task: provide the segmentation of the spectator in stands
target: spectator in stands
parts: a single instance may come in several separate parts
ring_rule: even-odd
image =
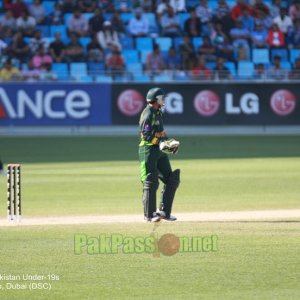
[[[67,62],[82,62],[83,60],[83,58],[84,50],[82,46],[79,42],[76,34],[72,33],[70,35],[71,42],[66,46],[65,51],[65,57]]]
[[[36,30],[34,33],[34,35],[29,44],[30,50],[32,55],[36,53],[40,47],[41,46],[45,49],[49,48],[48,47],[47,43],[43,37],[42,39],[42,34],[40,30]]]
[[[242,28],[242,24],[241,21],[236,21],[236,26],[230,32],[230,36],[233,42],[233,46],[236,48],[237,48],[242,45],[244,47],[249,48],[249,44],[248,42],[250,38],[250,34],[248,30]]]
[[[173,47],[170,47],[166,56],[163,57],[164,61],[165,68],[168,70],[172,70],[174,71],[179,69],[180,67],[180,58],[176,51],[177,50]]]
[[[83,13],[89,13],[94,12],[97,7],[97,1],[93,0],[79,0],[78,3],[79,10]]]
[[[214,39],[212,41],[215,46],[219,46],[217,45],[222,44],[226,36],[228,39],[228,37],[224,32],[222,26],[222,24],[220,23],[216,23],[215,25],[216,33]]]
[[[278,16],[279,16],[280,12],[280,10],[281,0],[273,0],[273,2],[270,8],[270,15],[272,19],[272,20]]]
[[[33,64],[32,60],[29,60],[27,64],[27,68],[23,69],[20,74],[20,78],[22,81],[33,82],[38,81],[40,80],[41,72],[39,69],[35,68],[34,64]]]
[[[257,24],[259,25],[256,25],[256,28],[251,34],[252,47],[255,48],[264,48],[268,47],[267,41],[268,37],[268,34],[266,30],[265,31],[263,27],[261,24]]]
[[[300,80],[300,58],[298,58],[296,59],[291,72],[290,73],[290,79],[296,80]]]
[[[11,56],[17,59],[21,62],[26,62],[30,56],[30,49],[28,45],[24,40],[22,32],[17,32],[14,36],[12,45],[11,46]]]
[[[41,71],[40,76],[40,81],[52,81],[57,80],[57,75],[51,70],[51,66],[47,65],[43,65],[40,71]]]
[[[171,5],[173,9],[176,14],[179,13],[186,12],[186,5],[185,0],[170,0],[170,5]]]
[[[199,17],[197,17],[196,12],[194,8],[193,8],[189,10],[190,16],[185,22],[184,25],[184,33],[189,35],[190,37],[194,37],[202,35],[201,34],[201,29],[202,27],[201,22]]]
[[[92,38],[91,42],[88,44],[87,45],[87,60],[90,62],[102,62],[104,61],[105,55],[104,51],[100,45],[97,38],[97,35],[94,35]]]
[[[191,76],[190,76],[192,80],[208,80],[212,79],[212,71],[208,68],[206,66],[206,62],[204,57],[203,56],[199,56],[201,57],[195,59],[194,67],[192,68],[191,72]]]
[[[28,9],[26,4],[21,0],[16,0],[12,3],[11,8],[12,12],[15,19],[19,18],[24,12],[27,12],[28,14]]]
[[[102,10],[102,11],[106,13],[113,12],[114,10],[114,1],[108,0],[98,0],[98,5]]]
[[[5,53],[6,54],[8,46],[8,44],[4,42],[4,41],[0,39],[0,58],[4,57]]]
[[[19,78],[20,71],[10,62],[12,61],[8,59],[4,64],[1,70],[0,71],[0,80],[3,81],[7,81],[18,80]]]
[[[157,6],[156,10],[156,14],[159,21],[161,17],[161,16],[165,14],[166,13],[167,13],[169,7],[171,7],[170,2],[170,0],[162,0]]]
[[[16,21],[11,10],[9,10],[5,12],[5,14],[1,17],[0,22],[0,31],[2,36],[4,37],[8,37],[12,36],[15,32],[17,27],[16,25]]]
[[[89,19],[89,30],[91,37],[94,33],[95,34],[102,30],[103,24],[105,20],[102,14],[102,10],[99,8],[97,8],[93,17]]]
[[[114,80],[115,77],[123,76],[124,75],[125,67],[125,63],[120,51],[119,50],[117,46],[113,46],[112,51],[113,52],[109,55],[108,56],[106,62],[106,68],[111,76],[112,76]]]
[[[266,73],[264,64],[260,63],[260,64],[255,65],[255,69],[253,77],[253,79],[257,79],[259,80],[266,79]]]
[[[273,48],[279,48],[284,47],[285,43],[284,35],[282,31],[281,31],[276,23],[274,23],[268,33],[268,45]]]
[[[121,47],[118,36],[117,32],[112,28],[111,23],[111,22],[107,20],[103,24],[103,30],[99,31],[97,35],[98,42],[102,49],[107,50],[113,50],[113,48],[117,47],[119,51],[121,51]]]
[[[216,59],[217,51],[213,44],[212,43],[209,37],[205,36],[203,39],[203,43],[198,49],[198,50],[197,54],[204,57],[207,62],[214,62]]]
[[[70,35],[70,33],[74,33],[79,37],[83,37],[87,35],[88,31],[88,22],[84,16],[77,7],[76,9],[75,7],[74,12],[70,18],[67,27],[68,25],[68,31]]]
[[[258,11],[257,16],[255,18],[255,26],[260,25],[262,26],[264,30],[270,30],[268,29],[272,26],[273,22],[272,18],[264,13],[264,11]]]
[[[148,74],[151,76],[157,75],[161,73],[165,68],[165,67],[162,54],[161,53],[160,48],[158,44],[155,44],[151,53],[149,53],[146,59],[146,64],[145,68]]]
[[[128,27],[130,33],[132,37],[138,37],[147,36],[149,33],[149,24],[147,19],[143,16],[143,12],[141,8],[137,8],[135,11],[135,15],[134,17],[130,19]]]
[[[217,47],[217,56],[224,58],[224,60],[229,61],[234,61],[234,48],[232,44],[230,42],[229,38],[225,35],[222,43],[219,43]]]
[[[25,11],[21,14],[23,15],[19,17],[16,22],[18,31],[21,31],[25,37],[32,37],[34,33],[35,29],[36,23],[35,19],[31,16],[29,15],[27,11]]]
[[[126,35],[126,29],[118,11],[116,9],[113,13],[110,22],[111,20],[112,28],[117,32],[120,37],[125,37]]]
[[[295,28],[293,26],[290,26],[287,31],[285,35],[285,44],[287,48],[293,48],[294,46],[295,38],[294,40],[295,32]],[[296,27],[296,25],[297,21],[293,22],[295,23],[295,27]]]
[[[202,24],[204,27],[212,18],[212,13],[211,9],[208,5],[207,0],[200,0],[200,4],[196,7],[196,13],[198,17],[199,17]]]
[[[195,51],[194,46],[191,39],[188,35],[184,35],[183,40],[179,47],[179,51],[181,60],[182,68],[184,70],[190,70],[192,67],[192,63],[195,57]]]
[[[252,13],[252,11],[250,7],[246,4],[245,5],[244,0],[237,0],[237,3],[233,8],[231,12],[231,16],[233,20],[238,20],[244,10],[247,9]]]
[[[206,26],[204,26],[202,34],[204,36],[208,36],[212,42],[213,41],[214,41],[216,37],[217,33],[215,27],[215,26],[212,22],[208,22]]]
[[[76,3],[74,0],[62,0],[60,4],[61,4],[61,9],[63,13],[64,14],[68,13],[72,13],[74,11]]]
[[[53,62],[53,60],[51,56],[48,52],[43,46],[44,45],[40,45],[36,54],[32,57],[32,61],[34,68],[39,69],[44,65],[49,65],[51,66]]]
[[[260,11],[263,11],[265,15],[269,15],[270,13],[270,11],[267,5],[262,2],[262,0],[255,0],[255,4],[253,6],[253,15],[256,16],[258,15]]]
[[[249,9],[243,9],[242,11],[242,15],[237,19],[242,22],[242,28],[247,30],[248,32],[252,32],[254,29],[255,24],[254,19],[250,14]]]
[[[218,3],[217,9],[216,10],[216,14],[220,16],[221,18],[230,13],[230,8],[226,2],[226,0],[219,0]]]
[[[292,21],[299,20],[300,18],[300,2],[299,0],[295,0],[293,4],[290,6],[289,11],[289,15],[292,20]]]
[[[178,17],[174,12],[174,11],[172,7],[169,7],[167,13],[162,16],[160,22],[162,33],[163,36],[168,37],[174,37],[179,36],[181,35],[180,22]]]
[[[65,45],[62,41],[61,38],[61,34],[60,32],[56,32],[55,35],[55,40],[50,44],[49,48],[49,52],[52,58],[55,63],[60,63],[65,61]]]
[[[287,74],[286,70],[284,70],[281,66],[281,57],[277,55],[274,58],[273,66],[270,67],[268,71],[269,78],[272,79],[277,80],[281,80],[285,78],[286,78]]]
[[[285,34],[290,26],[294,26],[293,25],[292,19],[286,14],[286,9],[282,7],[280,10],[280,15],[275,18],[274,18],[273,22],[277,24],[280,30]]]
[[[215,15],[212,20],[214,24],[218,23],[221,24],[222,29],[224,33],[228,36],[230,35],[230,33],[231,29],[235,27],[235,22],[231,17],[230,13],[229,13],[224,16],[223,16],[219,14]]]
[[[295,48],[300,48],[300,20],[296,20],[295,23],[295,25],[293,37],[293,43],[292,43]]]
[[[250,48],[246,48],[242,46],[241,46],[236,49],[236,60],[237,62],[242,61],[248,61],[250,60],[249,49]]]
[[[55,5],[54,11],[49,15],[49,21],[51,25],[60,25],[64,24],[64,18],[62,10],[60,4],[57,2]]]
[[[224,59],[222,57],[218,57],[220,58],[217,58],[217,63],[215,68],[214,69],[214,78],[217,80],[231,80],[233,79],[231,74],[229,70],[225,65],[224,67]]]
[[[29,11],[32,17],[33,16],[35,18],[37,25],[44,24],[46,23],[46,13],[44,8],[42,4],[41,5],[41,0],[34,0],[33,4],[29,6]]]

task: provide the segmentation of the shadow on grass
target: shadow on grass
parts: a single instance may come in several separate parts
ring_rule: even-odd
[[[5,162],[37,163],[56,162],[81,162],[104,161],[138,161],[138,155],[137,155],[139,139],[134,137],[35,137],[31,138],[25,137],[6,138],[0,138],[0,158]],[[171,158],[173,159],[204,159],[249,158],[284,157],[300,157],[300,136],[195,136],[191,137],[177,137],[181,142],[181,147],[178,155]]]

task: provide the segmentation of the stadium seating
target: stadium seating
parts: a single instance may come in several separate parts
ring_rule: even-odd
[[[88,70],[90,75],[101,74],[105,69],[104,63],[102,62],[97,62],[99,63],[94,62],[90,62],[89,64],[88,62]]]
[[[172,45],[172,38],[168,37],[159,37],[155,38],[155,43],[156,43],[160,46],[160,50],[163,51],[168,51],[169,49]]]
[[[87,65],[86,63],[74,62],[72,63],[70,63],[70,76],[73,78],[79,78],[77,77],[88,75],[87,72]]]
[[[126,49],[130,50],[134,49],[134,43],[132,38],[128,36],[129,37],[125,36],[126,37],[121,36],[119,40],[123,50]]]
[[[60,32],[61,34],[62,41],[66,43],[69,39],[67,33],[66,26],[64,25],[54,25],[50,26],[50,34],[53,38],[54,37],[56,32]]]
[[[297,58],[300,58],[300,49],[291,49],[290,52],[290,62],[293,63],[294,63]]]
[[[271,59],[272,63],[275,56],[279,56],[281,57],[281,61],[288,61],[288,50],[286,49],[272,49],[271,52]]]
[[[269,49],[253,49],[252,52],[252,60],[254,64],[262,63],[264,64],[268,64],[270,63],[269,56]]]
[[[113,81],[111,77],[110,76],[102,75],[97,75],[95,79],[96,82],[109,83],[111,83]]]
[[[139,82],[150,82],[151,80],[150,76],[149,75],[141,74],[135,74],[134,77],[134,81]]]
[[[250,61],[240,61],[242,62],[238,62],[238,70],[237,75],[242,79],[248,79],[252,78],[252,77],[254,73],[254,64]]]
[[[140,51],[145,50],[152,51],[153,49],[153,41],[151,37],[137,37],[136,40],[136,49]]]
[[[125,63],[128,64],[134,63],[138,63],[139,61],[138,51],[136,50],[135,50],[126,49],[122,51],[122,54],[125,60]]]
[[[59,79],[64,80],[68,79],[69,75],[68,68],[68,64],[64,63],[53,63],[52,66],[52,71],[56,73],[58,78]]]
[[[41,1],[41,3],[44,8],[47,15],[49,15],[54,12],[56,2],[54,1]]]
[[[132,72],[133,73],[139,74],[143,72],[143,68],[142,63],[138,62],[139,63],[133,63],[127,64],[127,66],[126,67],[128,72]]]

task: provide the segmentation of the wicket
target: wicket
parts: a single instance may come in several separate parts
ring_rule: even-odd
[[[21,214],[22,216],[21,207],[21,165],[19,164],[8,164],[7,169],[7,217],[8,221],[14,221],[18,220],[20,224],[21,220]]]

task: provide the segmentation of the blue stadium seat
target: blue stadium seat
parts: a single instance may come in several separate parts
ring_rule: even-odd
[[[277,56],[277,55],[281,57],[281,61],[283,62],[284,61],[288,61],[288,50],[286,49],[272,49],[271,52],[271,61],[273,62],[275,56]]]
[[[147,56],[152,52],[147,50],[146,50],[144,51],[140,51],[141,61],[144,65],[145,64],[147,60]]]
[[[201,37],[194,37],[192,43],[193,41],[194,48],[197,50],[199,47],[200,46],[203,44],[203,38]]]
[[[151,37],[137,37],[136,40],[136,49],[140,51],[143,50],[147,50],[152,51],[153,49],[153,41]]]
[[[291,63],[287,61],[283,61],[282,63],[281,61],[281,67],[285,70],[291,70]]]
[[[84,82],[88,82],[89,83],[94,81],[93,78],[93,76],[87,75],[84,75],[80,76],[80,81]]]
[[[65,13],[64,16],[65,26],[69,26],[68,25],[69,20],[72,15],[72,13]]]
[[[182,44],[183,38],[181,37],[177,37],[173,38],[173,40],[174,46],[176,50],[179,50],[180,45]]]
[[[207,62],[206,65],[206,67],[212,70],[216,67],[216,63],[214,62]]]
[[[228,0],[226,1],[229,7],[232,8],[236,5],[236,0]]]
[[[126,65],[127,64],[134,63],[138,63],[139,61],[138,51],[136,50],[132,50],[128,49],[130,50],[123,50],[122,53],[123,57],[124,57]]]
[[[120,15],[122,22],[126,25],[128,24],[129,20],[133,18],[134,16],[134,14],[132,13],[121,13]]]
[[[134,45],[133,40],[131,37],[127,36],[123,37],[119,37],[121,38],[119,40],[123,50],[126,49],[134,49]]]
[[[149,25],[149,32],[152,33],[158,33],[158,27],[156,18],[154,13],[145,13],[143,14],[148,21]]]
[[[88,20],[94,16],[94,13],[83,13],[84,16],[87,21],[90,21]]]
[[[105,68],[105,66],[103,62],[97,62],[99,63],[94,62],[90,62],[89,64],[88,62],[88,70],[90,75],[100,74],[100,73],[104,72]]]
[[[254,64],[250,61],[241,61],[239,62],[238,63],[238,76],[242,78],[240,79],[245,79],[252,78],[252,77],[254,73]]]
[[[110,83],[112,82],[112,78],[110,76],[102,75],[98,75],[97,77],[96,75],[95,81],[97,82]]]
[[[134,81],[139,82],[150,82],[151,80],[150,76],[148,75],[141,74],[137,74],[135,75],[134,76]]]
[[[52,66],[52,71],[56,74],[57,74],[58,79],[66,80],[69,76],[68,68],[68,64],[66,63],[53,63]]]
[[[226,62],[225,61],[224,66],[228,68],[232,76],[235,76],[236,74],[235,64],[232,62]]]
[[[138,62],[139,63],[133,63],[127,64],[127,71],[134,73],[139,74],[143,72],[143,68],[142,63]]]
[[[38,30],[40,30],[43,37],[48,37],[50,36],[50,32],[49,27],[48,25],[37,25],[36,28]]]
[[[212,10],[212,14],[215,14],[216,9],[218,6],[218,1],[216,0],[210,0],[208,1],[208,5]]]
[[[261,63],[266,64],[270,63],[269,58],[269,49],[253,49],[252,52],[252,60],[254,64],[256,64]]]
[[[291,49],[290,52],[290,62],[293,63],[294,63],[297,58],[300,58],[300,49]]]
[[[153,77],[155,78],[153,78],[154,82],[171,82],[173,79],[172,75],[163,73],[164,74],[160,74]]]
[[[41,3],[45,10],[47,16],[48,15],[49,15],[54,11],[55,7],[56,1],[41,1]]]
[[[168,51],[169,49],[172,45],[172,38],[168,37],[159,37],[155,38],[155,43],[156,43],[160,46],[160,50],[163,51]]]
[[[182,30],[184,28],[184,24],[186,20],[190,17],[190,14],[188,13],[179,13],[177,14],[180,22],[180,26]]]
[[[56,32],[60,32],[61,33],[61,37],[63,42],[67,42],[68,41],[68,37],[66,29],[66,26],[64,25],[54,25],[50,26],[50,36],[53,37],[54,37]]]
[[[71,77],[78,78],[80,76],[88,75],[87,74],[87,64],[83,62],[82,63],[78,62],[72,62],[74,63],[70,63],[70,73]]]
[[[91,38],[89,37],[80,37],[79,40],[80,44],[81,44],[85,52],[86,52],[87,48],[87,43],[88,45],[91,41]]]

